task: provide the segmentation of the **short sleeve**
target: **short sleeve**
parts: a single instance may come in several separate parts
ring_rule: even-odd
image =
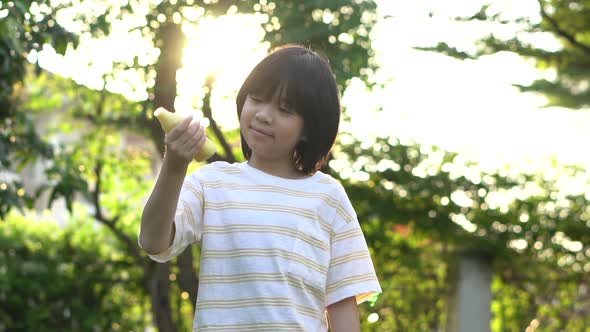
[[[365,239],[354,210],[343,188],[340,188],[339,203],[336,209],[330,246],[331,256],[327,279],[327,291],[326,306],[344,299],[355,296],[358,304],[370,299],[374,295],[382,292]]]
[[[175,232],[173,243],[163,253],[152,255],[147,255],[153,260],[161,263],[166,262],[179,255],[190,245],[201,240],[203,225],[203,215],[204,197],[203,188],[195,172],[194,173],[186,178],[182,186],[174,218]]]

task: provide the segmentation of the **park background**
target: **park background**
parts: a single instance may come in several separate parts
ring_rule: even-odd
[[[218,146],[218,155],[211,160],[241,161],[234,97],[247,73],[273,46],[299,42],[329,57],[341,88],[344,113],[340,136],[326,171],[341,180],[359,216],[384,293],[374,302],[361,304],[363,331],[455,331],[465,317],[458,306],[462,261],[473,259],[490,277],[488,289],[480,289],[483,300],[489,292],[489,315],[479,323],[483,331],[590,331],[590,179],[588,175],[590,136],[590,1],[578,0],[415,1],[311,0],[259,1],[241,0],[101,1],[0,1],[0,316],[0,331],[190,331],[198,280],[199,250],[195,246],[167,265],[153,262],[136,246],[140,215],[159,169],[163,148],[163,132],[151,114],[158,105],[181,112],[195,112],[209,121],[208,135]]]

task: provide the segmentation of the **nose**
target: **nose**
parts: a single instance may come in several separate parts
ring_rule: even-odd
[[[260,107],[256,113],[255,115],[255,119],[261,123],[270,124],[272,123],[272,108],[270,103],[265,103],[264,105],[260,105]]]

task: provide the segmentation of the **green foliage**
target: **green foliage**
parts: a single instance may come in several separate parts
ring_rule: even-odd
[[[494,331],[522,331],[535,318],[540,325],[539,330],[546,331],[567,330],[582,331],[581,327],[589,324],[586,313],[590,308],[587,286],[590,267],[589,227],[590,217],[588,188],[585,193],[565,194],[555,182],[537,174],[487,174],[477,170],[477,166],[461,160],[459,156],[416,145],[402,145],[398,141],[379,138],[370,146],[349,138],[346,144],[339,145],[333,165],[335,173],[340,175],[355,208],[372,253],[373,259],[384,290],[375,307],[363,307],[363,317],[368,318],[369,313],[377,313],[380,317],[377,323],[364,322],[367,331],[437,330],[445,326],[449,275],[456,253],[465,250],[478,252],[493,258],[493,269],[496,276],[493,288]],[[556,171],[564,177],[580,176],[580,169],[556,166]],[[508,198],[504,205],[496,203],[500,197]],[[515,241],[524,242],[526,246],[515,246]],[[568,246],[573,241],[578,241],[576,248]]]
[[[369,77],[362,69],[373,70],[374,66],[369,59],[372,54],[369,35],[374,16],[375,5],[373,1],[321,1],[262,3],[255,1],[167,1],[149,4],[146,20],[137,27],[162,52],[158,63],[141,66],[135,60],[133,64],[113,64],[113,71],[136,70],[147,80],[155,79],[156,85],[148,91],[151,100],[134,103],[104,91],[98,92],[78,86],[71,81],[58,79],[50,75],[39,75],[36,84],[23,85],[26,73],[25,58],[32,57],[47,43],[63,54],[70,45],[75,46],[79,37],[63,29],[55,19],[61,10],[71,10],[75,4],[61,4],[57,6],[47,1],[7,2],[10,19],[0,21],[0,29],[18,32],[2,34],[5,50],[1,63],[12,71],[0,80],[6,90],[2,96],[2,102],[9,105],[0,116],[0,121],[9,125],[0,134],[0,161],[12,171],[13,180],[0,185],[0,211],[5,218],[15,208],[31,207],[34,201],[47,195],[49,206],[62,199],[72,215],[76,215],[78,201],[92,204],[92,218],[109,227],[130,259],[144,263],[135,243],[138,216],[150,182],[146,180],[152,172],[151,158],[154,150],[148,143],[142,145],[124,144],[129,140],[142,141],[147,137],[158,147],[162,147],[162,133],[147,112],[154,105],[173,105],[174,94],[160,93],[171,90],[177,68],[171,59],[177,58],[180,47],[174,47],[184,42],[180,26],[185,19],[182,15],[184,7],[204,7],[209,14],[222,14],[236,9],[248,13],[255,11],[265,13],[270,21],[263,25],[267,32],[265,39],[273,45],[289,42],[309,45],[331,57],[342,88],[354,76]],[[79,33],[95,37],[107,35],[112,24],[145,3],[128,1],[121,8],[116,4],[88,0],[78,4],[95,4],[90,6],[81,6],[73,13],[80,28]],[[43,166],[47,179],[32,194],[22,188],[16,167],[34,164]],[[234,132],[219,138],[220,144],[228,140],[235,149],[239,136]],[[187,311],[186,305],[173,305],[179,311]],[[43,129],[39,135],[33,123]],[[111,79],[113,74],[107,74],[104,81]],[[286,31],[290,30],[283,36],[277,30]],[[324,21],[324,14],[333,18]],[[286,27],[279,30],[277,22]],[[293,9],[295,5],[301,7],[299,11]]]
[[[493,331],[522,331],[525,326],[536,326],[538,331],[587,331],[586,327],[590,326],[590,320],[587,314],[590,303],[588,299],[587,280],[581,275],[573,275],[566,273],[561,269],[556,270],[548,266],[541,268],[533,267],[517,271],[518,277],[509,280],[504,276],[495,278],[492,287],[495,298],[492,309],[494,317],[493,326]]]
[[[470,17],[459,17],[454,20],[472,23],[480,21],[493,22],[495,27],[501,26],[513,28],[518,30],[512,38],[499,37],[493,33],[479,41],[475,52],[462,51],[443,41],[432,47],[419,47],[421,50],[439,52],[458,59],[475,59],[481,56],[505,51],[514,53],[534,60],[539,68],[546,69],[554,69],[557,74],[554,80],[540,79],[529,85],[525,86],[517,85],[523,92],[539,92],[548,97],[548,106],[560,106],[575,109],[586,108],[590,106],[589,82],[590,76],[590,16],[590,1],[584,1],[538,0],[540,23],[527,17],[523,17],[512,19],[504,19],[502,13],[490,4],[485,5],[476,13]],[[552,35],[562,46],[558,49],[546,49],[531,42],[532,38],[544,34]]]
[[[372,222],[362,221],[363,230],[371,248],[371,254],[373,258],[383,291],[374,306],[366,305],[361,306],[363,331],[436,331],[439,327],[443,327],[446,319],[446,299],[447,285],[446,280],[447,268],[444,255],[444,250],[437,245],[433,246],[431,241],[418,239],[417,237],[404,235],[397,232],[398,228],[390,224],[383,225],[380,221],[375,220]],[[379,319],[374,323],[368,322],[368,316],[373,313],[379,314]]]
[[[15,1],[8,17],[0,21],[0,29],[25,32],[1,35],[0,64],[11,71],[0,82],[12,90],[2,90],[4,101],[12,106],[0,114],[0,164],[16,171],[42,157],[48,181],[35,193],[25,193],[18,177],[0,185],[1,253],[0,300],[10,305],[0,308],[0,321],[8,322],[4,329],[51,330],[126,330],[148,326],[146,280],[149,276],[135,242],[142,204],[152,183],[154,149],[151,143],[159,144],[150,124],[151,101],[133,102],[105,91],[98,92],[48,74],[24,80],[24,58],[37,47],[26,31],[40,32],[59,50],[65,50],[65,40],[75,44],[75,37],[30,26],[49,22],[60,8],[48,6],[47,12],[27,17],[36,2]],[[446,298],[453,255],[459,250],[477,250],[494,258],[494,331],[523,331],[535,318],[545,331],[564,330],[580,331],[590,324],[587,313],[590,305],[587,293],[590,238],[588,192],[569,194],[559,191],[559,184],[536,174],[486,174],[457,155],[382,138],[368,147],[355,141],[339,145],[336,155],[343,168],[335,163],[331,170],[341,177],[361,220],[384,291],[374,306],[362,305],[364,331],[432,331],[444,328],[446,321]],[[285,43],[300,43],[314,48],[330,57],[342,88],[351,77],[361,77],[370,85],[369,73],[375,69],[370,42],[375,6],[374,1],[274,1],[186,1],[152,3],[141,32],[162,47],[163,27],[178,24],[178,15],[185,6],[201,6],[214,15],[234,10],[267,14],[265,41],[273,46]],[[489,38],[487,52],[509,50],[538,59],[539,66],[556,67],[569,86],[554,85],[557,102],[569,105],[584,105],[587,94],[573,95],[572,87],[586,79],[586,63],[575,44],[567,44],[558,52],[543,51],[517,40],[501,43]],[[35,199],[48,193],[50,203],[64,199],[73,219],[85,219],[64,230],[11,215],[11,209],[30,207]],[[111,23],[133,10],[134,2],[129,2],[122,8],[106,5],[98,12],[77,13],[87,32],[95,36],[108,34]],[[179,328],[190,329],[193,308],[174,281],[171,295],[174,320]],[[132,66],[113,64],[114,70],[140,69],[146,78],[174,73],[164,62],[141,68],[136,61]],[[484,8],[471,19],[500,19]],[[567,29],[587,29],[587,20],[573,20]],[[553,12],[560,22],[572,18],[564,8]],[[226,132],[223,138],[231,144],[239,140],[238,132]],[[90,204],[92,215],[79,218],[83,203]],[[472,54],[454,49],[454,55],[471,59],[483,54]],[[555,167],[559,172],[573,176],[581,170]],[[567,244],[578,240],[583,246],[573,251]],[[373,312],[380,316],[375,324],[366,320]],[[534,28],[551,29],[548,19]],[[172,265],[172,275],[180,274],[178,265]],[[100,221],[108,231],[88,220]],[[508,197],[506,203],[497,203],[499,197]],[[579,34],[577,41],[587,42],[587,38]],[[525,242],[526,246],[514,246],[515,241]],[[33,123],[44,129],[40,135]]]
[[[48,220],[35,221],[12,213],[7,220],[0,224],[0,297],[3,304],[0,308],[0,331],[119,331],[137,330],[146,326],[144,301],[145,296],[139,286],[141,278],[141,270],[132,264],[110,234],[103,229],[91,223],[72,221],[68,227],[63,228]]]
[[[466,248],[481,250],[495,257],[494,314],[494,331],[521,330],[536,318],[540,323],[560,328],[575,327],[587,323],[581,315],[590,305],[587,299],[576,297],[574,286],[584,285],[584,268],[588,263],[588,203],[585,194],[567,195],[559,192],[557,183],[534,174],[486,174],[478,170],[476,165],[463,161],[458,155],[415,145],[405,145],[395,140],[382,138],[367,146],[352,139],[346,144],[339,144],[335,153],[337,161],[345,160],[343,170],[333,165],[334,174],[340,176],[353,202],[367,238],[384,291],[374,306],[362,305],[363,331],[435,330],[444,327],[446,320],[448,273],[454,251]],[[122,142],[143,132],[132,123],[119,127],[107,122],[91,123],[87,120],[100,93],[93,97],[91,92],[72,85],[65,93],[72,96],[89,94],[90,96],[69,101],[71,107],[57,116],[57,122],[46,124],[47,137],[58,135],[71,126],[86,128],[75,139],[56,149],[52,166],[51,183],[85,183],[86,189],[82,187],[72,191],[75,200],[92,201],[100,177],[99,206],[110,215],[120,216],[115,228],[134,239],[142,201],[151,186],[151,151],[144,146],[126,147]],[[179,326],[189,327],[192,320],[192,308],[176,283],[172,283],[172,304]],[[532,190],[530,195],[518,195],[505,207],[492,205],[494,195],[517,193],[526,188]],[[559,231],[564,238],[585,243],[579,254],[574,255],[555,239]],[[108,248],[115,248],[130,267],[134,265],[122,242],[109,236]],[[461,215],[477,226],[477,231],[468,231],[451,220]],[[37,82],[46,89],[65,86],[64,80],[54,77],[50,85],[42,75]],[[510,247],[511,240],[525,239],[528,247],[519,251]],[[48,93],[31,80],[30,85],[36,96],[42,97]],[[581,170],[565,168],[558,171],[572,177]],[[371,324],[366,320],[371,313],[378,313],[379,321]],[[126,103],[111,95],[105,97],[106,103]],[[366,174],[364,180],[354,180],[354,172]],[[535,242],[543,243],[542,249],[536,249]],[[178,276],[179,270],[175,265],[171,271]],[[138,295],[128,297],[141,296],[146,290],[136,290]],[[136,307],[126,315],[142,311]],[[527,215],[528,222],[521,222],[522,215]],[[73,205],[74,216],[81,210]],[[579,307],[572,309],[573,298]],[[546,284],[557,285],[547,289]]]
[[[377,19],[376,10],[376,4],[373,0],[367,1],[327,0],[318,1],[314,0],[303,1],[293,0],[270,2],[243,1],[237,6],[245,11],[253,10],[268,15],[268,21],[261,24],[266,32],[264,38],[272,47],[288,43],[299,43],[310,47],[326,56],[330,60],[342,91],[352,77],[358,77],[367,83],[372,84],[370,77],[376,68],[373,58],[374,54],[371,45],[371,30]]]
[[[42,158],[49,158],[53,156],[53,147],[39,136],[34,126],[30,115],[23,113],[17,113],[5,118],[0,117],[0,168],[3,170],[13,169],[20,172],[26,165],[34,162]],[[25,207],[31,207],[35,199],[34,195],[25,191],[21,180],[15,173],[10,176],[3,176],[0,180],[0,220],[3,220],[12,208],[16,208],[21,210]]]
[[[146,145],[133,148],[122,148],[121,136],[131,139],[137,135],[145,135],[146,129],[143,124],[146,114],[143,105],[126,100],[123,96],[102,91],[98,92],[78,85],[73,81],[45,73],[37,76],[30,76],[25,94],[18,106],[25,110],[3,119],[7,129],[0,130],[0,152],[5,149],[0,155],[0,164],[7,169],[21,172],[25,166],[39,162],[45,165],[46,182],[38,184],[35,192],[28,192],[24,190],[21,179],[16,175],[7,178],[0,189],[0,217],[4,218],[12,208],[30,208],[35,200],[40,198],[46,191],[50,191],[49,206],[57,199],[64,198],[67,206],[71,213],[76,194],[81,194],[89,199],[89,183],[93,183],[95,164],[106,163],[109,168],[118,172],[125,171],[133,175],[128,178],[120,174],[115,183],[127,186],[121,189],[145,189],[145,187],[127,183],[130,181],[138,181],[143,175],[136,171],[149,169],[150,150]],[[76,133],[76,141],[66,137],[73,134],[73,129],[86,128]],[[118,165],[119,158],[130,159],[131,163]],[[56,91],[61,91],[61,100],[56,100],[52,96],[59,95]],[[54,112],[48,120],[44,120],[50,110]],[[43,136],[38,135],[39,130],[43,131]]]
[[[45,44],[52,45],[58,54],[64,54],[69,45],[76,47],[78,43],[78,36],[62,27],[58,22],[56,18],[58,11],[68,7],[63,3],[58,6],[53,6],[51,1],[33,1],[14,0],[0,2],[0,10],[2,17],[0,21],[0,78],[0,110],[0,121],[10,114],[14,115],[15,111],[11,99],[13,95],[15,85],[23,81],[26,74],[27,56],[33,54],[35,57],[37,52],[42,50]],[[37,64],[35,72],[40,73],[41,69]]]

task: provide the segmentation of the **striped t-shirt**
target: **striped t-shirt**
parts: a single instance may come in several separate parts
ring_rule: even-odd
[[[342,186],[330,176],[318,171],[313,176],[303,179],[285,179],[265,173],[245,163],[214,162],[201,168],[187,177],[182,187],[174,222],[176,230],[172,246],[162,253],[150,257],[159,262],[165,262],[178,255],[191,244],[201,241],[201,260],[198,293],[193,331],[327,331],[326,306],[354,295],[359,304],[381,290],[364,237],[352,206]]]

